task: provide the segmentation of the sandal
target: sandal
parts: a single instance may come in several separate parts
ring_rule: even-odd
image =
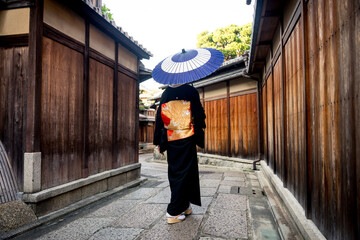
[[[182,221],[185,220],[185,216],[184,214],[180,214],[176,216],[173,216],[167,213],[166,212],[167,219],[167,223],[170,224],[177,223]]]
[[[187,216],[191,214],[192,212],[192,208],[190,204],[189,206],[184,212],[185,216]]]

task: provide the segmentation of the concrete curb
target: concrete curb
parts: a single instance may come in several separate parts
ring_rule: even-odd
[[[62,194],[91,184],[111,177],[119,175],[119,174],[128,172],[135,169],[139,169],[141,166],[140,162],[133,164],[118,168],[119,169],[114,169],[92,175],[86,178],[83,178],[51,188],[35,193],[23,193],[22,200],[27,203],[34,203],[42,201],[49,198],[57,196]]]
[[[303,208],[300,204],[295,198],[289,190],[283,187],[283,183],[273,172],[267,165],[264,161],[260,161],[261,169],[267,179],[280,197],[293,220],[304,239],[309,240],[327,240],[312,221],[306,218],[305,213]]]
[[[33,229],[53,220],[76,210],[84,207],[102,199],[129,188],[139,185],[147,180],[147,178],[142,177],[138,179],[113,189],[106,192],[97,194],[93,196],[80,201],[59,210],[38,218],[36,221],[16,229],[10,231],[1,236],[0,235],[0,239],[5,239],[17,236]]]

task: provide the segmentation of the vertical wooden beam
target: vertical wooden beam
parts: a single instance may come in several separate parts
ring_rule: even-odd
[[[230,104],[230,82],[228,81],[226,81],[227,95],[227,114],[228,130],[228,147],[227,152],[228,150],[228,156],[231,157],[231,127]]]
[[[268,128],[269,128],[268,121],[268,111],[267,104],[268,106],[267,101],[268,103],[267,98],[268,100],[267,95],[267,79],[263,79],[265,80],[264,88],[266,85],[265,94],[265,99],[266,105],[265,103],[266,119],[266,126],[267,124],[266,131],[266,138],[267,144],[266,153],[263,154],[265,154],[265,158],[266,160],[268,166],[269,164],[269,159],[268,155],[269,147]]]
[[[118,124],[117,123],[118,103],[118,44],[116,41],[115,46],[115,64],[114,69],[113,88],[113,146],[112,144],[113,150],[113,154],[112,167],[113,169],[119,167],[117,163],[118,150],[117,135],[117,128]]]
[[[257,115],[258,131],[258,160],[261,160],[261,140],[260,119],[261,118],[260,113],[260,83],[260,79],[258,79],[257,84]]]
[[[259,160],[264,159],[264,137],[263,139],[264,133],[263,124],[264,120],[263,111],[263,97],[262,78],[259,78],[258,81],[257,87],[259,96],[258,97],[259,105],[258,103],[259,118],[260,118],[259,123],[260,125],[258,126],[259,134],[258,132],[259,144],[259,150],[260,156]]]
[[[35,0],[34,6],[30,8],[29,40],[29,75],[27,83],[26,110],[26,119],[25,124],[26,128],[25,133],[25,152],[41,152],[41,141],[40,143],[41,135],[41,91],[42,69],[42,59],[43,15],[43,7],[44,5],[43,0]]]
[[[287,141],[286,140],[286,118],[285,111],[286,107],[285,94],[285,63],[284,49],[283,34],[283,27],[282,22],[284,21],[281,21],[280,26],[281,45],[280,49],[281,53],[281,62],[282,66],[281,77],[282,89],[280,99],[282,102],[282,104],[280,102],[280,108],[282,105],[281,111],[281,130],[280,135],[281,133],[281,138],[282,152],[280,153],[282,157],[281,157],[283,161],[281,167],[283,175],[283,181],[284,187],[287,187],[287,179],[288,175],[287,170],[287,162],[286,145]]]
[[[87,142],[88,142],[89,117],[89,37],[90,25],[88,20],[86,20],[85,23],[85,39],[84,58],[84,62],[83,67],[84,65],[83,74],[83,140],[83,153],[81,166],[82,170],[82,177],[84,178],[88,176],[88,159],[89,151]]]
[[[273,168],[274,174],[277,174],[276,154],[275,139],[275,116],[274,111],[275,113],[274,104],[274,67],[273,54],[272,48],[270,48],[271,69],[271,74],[272,90],[271,95],[272,93],[272,113],[273,129],[272,128],[273,136],[273,144],[272,142],[273,150],[273,158],[274,170]]]
[[[303,59],[303,72],[304,94],[304,118],[303,120],[305,125],[304,128],[305,133],[304,134],[305,138],[304,141],[305,161],[304,161],[306,176],[305,182],[307,191],[305,201],[305,215],[309,218],[311,214],[311,196],[312,192],[311,171],[311,165],[308,160],[311,159],[307,156],[311,153],[308,152],[308,140],[310,136],[308,134],[308,117],[307,110],[308,112],[307,95],[307,70],[306,72],[307,64],[307,51],[306,51],[308,47],[306,39],[306,32],[307,34],[306,27],[305,16],[307,15],[306,6],[307,1],[301,0],[301,11],[302,31],[301,35],[302,37]]]
[[[137,64],[137,70],[136,89],[136,94],[135,92],[136,98],[136,102],[135,121],[135,148],[136,152],[135,153],[137,161],[138,161],[139,155],[139,90],[140,72],[140,59],[138,59]]]

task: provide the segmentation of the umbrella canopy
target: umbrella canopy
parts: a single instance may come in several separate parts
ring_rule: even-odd
[[[224,60],[223,54],[218,50],[211,48],[195,48],[197,49],[184,50],[183,48],[182,52],[169,56],[159,63],[157,65],[154,69],[152,73],[153,79],[159,83],[172,85],[177,84],[181,84],[190,82],[198,80],[205,77],[209,75],[218,69],[222,64]]]

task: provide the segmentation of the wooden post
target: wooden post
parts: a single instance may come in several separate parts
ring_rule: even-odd
[[[227,114],[228,130],[228,156],[231,157],[231,127],[230,110],[230,85],[229,81],[226,82],[227,92]]]
[[[42,70],[42,54],[43,20],[43,0],[35,0],[35,5],[30,8],[29,42],[29,75],[27,83],[26,109],[26,119],[25,124],[26,128],[25,133],[25,152],[32,153],[37,152],[41,152],[40,140],[41,138],[41,92]]]
[[[140,72],[140,61],[138,58],[137,63],[137,70],[136,89],[136,94],[135,92],[136,98],[136,102],[135,121],[135,152],[136,150],[135,155],[138,162],[139,156],[139,90]]]
[[[265,158],[268,166],[269,164],[269,159],[268,154],[269,148],[268,131],[268,127],[269,129],[268,122],[268,113],[267,104],[268,106],[267,101],[267,88],[266,86],[265,93],[265,101],[266,105],[265,103],[266,119],[266,126],[267,124],[266,131],[266,137],[267,145],[266,154],[264,150]],[[264,83],[263,89],[267,84],[267,77],[265,80],[265,85]]]
[[[307,78],[306,63],[307,55],[306,28],[305,21],[306,11],[305,0],[301,0],[301,10],[302,32],[302,37],[303,59],[303,71],[304,93],[304,103],[303,101],[304,107],[304,124],[305,124],[304,128],[305,134],[304,133],[305,138],[304,141],[305,161],[304,161],[306,176],[305,182],[307,191],[305,201],[305,214],[308,218],[311,214],[311,196],[312,192],[311,173],[308,155],[308,149],[307,145],[309,136],[308,135],[308,120],[307,111],[308,107],[307,102]]]
[[[89,34],[90,26],[89,21],[85,20],[85,42],[84,55],[83,84],[83,140],[83,148],[82,146],[83,153],[81,165],[82,171],[82,177],[84,178],[88,176],[88,155],[89,153],[87,141],[88,142],[89,117]]]
[[[119,167],[117,163],[118,150],[117,135],[117,123],[118,103],[118,44],[119,43],[115,42],[115,61],[114,70],[113,89],[113,146],[112,144],[113,150],[113,154],[112,167],[113,169]]]
[[[271,62],[271,77],[272,87],[271,91],[272,97],[272,113],[273,129],[272,128],[273,136],[273,141],[272,145],[273,145],[273,158],[274,170],[273,168],[274,174],[277,174],[276,154],[275,141],[275,117],[274,110],[275,112],[274,105],[274,64],[272,60]],[[270,50],[270,59],[273,60],[273,52],[271,47]]]
[[[285,111],[286,107],[285,94],[285,76],[284,70],[285,72],[285,67],[284,44],[282,34],[283,36],[283,26],[281,22],[280,24],[280,30],[281,48],[280,46],[281,54],[281,62],[282,66],[281,77],[282,89],[280,99],[283,102],[280,104],[280,108],[282,104],[281,115],[281,138],[282,152],[280,153],[282,157],[283,163],[281,167],[283,175],[283,181],[284,187],[287,187],[287,179],[288,175],[287,170],[287,162],[286,145],[287,141],[286,137],[286,118]]]
[[[260,121],[261,118],[260,113],[260,83],[260,79],[258,79],[257,84],[257,115],[258,131],[258,160],[261,160],[261,140]]]

